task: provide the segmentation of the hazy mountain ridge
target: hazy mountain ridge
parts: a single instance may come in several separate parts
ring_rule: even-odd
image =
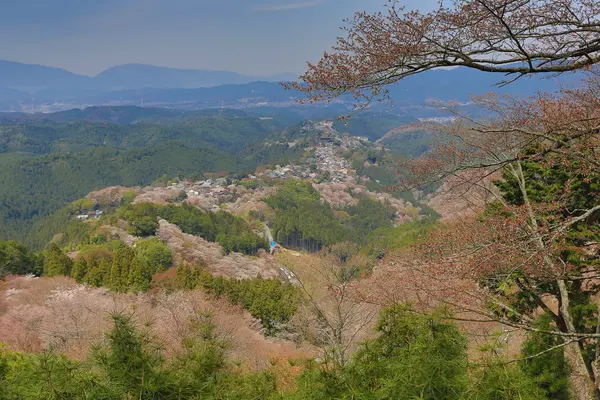
[[[293,74],[279,74],[275,76],[251,76],[229,71],[172,68],[142,64],[124,64],[111,67],[94,76],[88,76],[74,73],[64,69],[34,64],[28,64],[12,61],[0,60],[0,87],[25,91],[31,94],[49,89],[59,89],[72,88],[92,90],[105,92],[109,91],[146,88],[190,88],[207,87],[228,84],[241,84],[253,82],[259,80],[271,81],[288,80],[294,79]]]
[[[291,74],[263,78],[253,77],[227,71],[211,71],[178,69],[139,64],[129,64],[112,67],[94,77],[74,74],[62,69],[4,61],[0,61],[0,110],[6,111],[39,112],[59,111],[96,105],[141,105],[186,109],[197,109],[223,107],[232,108],[245,108],[269,106],[298,108],[297,100],[303,96],[299,92],[285,90],[278,81],[294,79]],[[567,74],[559,76],[541,76],[522,78],[507,86],[497,85],[506,77],[460,68],[448,70],[432,70],[390,86],[390,96],[396,109],[418,107],[417,112],[422,112],[430,100],[448,101],[455,100],[465,104],[470,104],[471,95],[492,92],[520,97],[534,96],[539,91],[554,92],[561,86],[571,86],[581,80],[582,74]],[[352,102],[352,97],[342,97],[335,103],[348,108]]]

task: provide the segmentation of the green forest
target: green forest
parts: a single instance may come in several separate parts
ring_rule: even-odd
[[[201,176],[205,172],[227,171],[231,173],[253,170],[259,163],[274,162],[294,155],[301,147],[288,152],[287,146],[265,148],[261,143],[276,136],[281,127],[275,122],[265,121],[253,116],[233,111],[210,111],[184,115],[164,116],[159,109],[136,120],[133,114],[140,111],[126,107],[113,112],[125,114],[115,118],[124,122],[71,120],[63,114],[56,119],[64,118],[67,122],[56,122],[48,120],[1,121],[0,126],[0,185],[4,190],[0,190],[0,239],[15,239],[37,246],[41,245],[29,239],[35,223],[93,190],[113,185],[136,186],[149,185],[162,176]]]
[[[178,177],[201,177],[202,173],[224,171],[233,174],[252,171],[259,165],[300,161],[305,151],[305,145],[290,146],[275,140],[284,129],[284,121],[262,120],[254,116],[234,111],[209,111],[180,115],[163,115],[159,110],[142,113],[142,117],[135,119],[140,110],[113,108],[112,113],[100,121],[76,120],[62,112],[54,118],[59,121],[45,120],[1,121],[0,126],[0,187],[8,189],[0,191],[0,239],[15,239],[37,247],[46,245],[47,239],[41,242],[28,236],[36,236],[36,223],[91,191],[112,185],[135,186],[147,186],[163,176]]]
[[[248,255],[255,255],[259,249],[267,249],[266,240],[255,234],[247,221],[242,218],[221,210],[215,213],[203,211],[195,207],[186,204],[178,206],[174,205],[164,206],[148,203],[142,203],[125,207],[119,210],[119,214],[128,224],[128,232],[133,235],[141,237],[154,236],[158,227],[158,219],[161,218],[178,226],[183,232],[201,237],[208,241],[220,243],[226,252],[239,252]]]
[[[310,183],[288,182],[275,195],[268,198],[264,201],[275,210],[275,217],[272,230],[275,239],[287,247],[304,249],[313,252],[319,251],[322,247],[349,240],[363,244],[369,234],[378,229],[392,227],[392,212],[389,207],[382,203],[365,196],[360,199],[357,205],[351,206],[344,210],[341,216],[335,216],[334,211],[328,203],[321,202],[319,194]]]

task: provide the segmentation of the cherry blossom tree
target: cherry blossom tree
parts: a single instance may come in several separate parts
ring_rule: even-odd
[[[386,86],[414,74],[441,67],[460,67],[500,74],[499,84],[508,84],[524,76],[542,73],[556,74],[585,69],[590,76],[580,89],[565,89],[526,100],[490,95],[473,99],[490,118],[473,119],[456,112],[457,122],[435,129],[438,141],[426,155],[402,166],[407,176],[403,184],[410,187],[443,181],[445,189],[460,195],[475,187],[489,193],[490,203],[482,215],[448,224],[409,251],[396,256],[376,271],[372,279],[365,283],[363,297],[367,302],[388,303],[410,300],[426,308],[442,303],[451,305],[471,321],[496,322],[521,330],[560,337],[571,368],[574,393],[583,400],[600,397],[600,317],[597,302],[600,252],[598,244],[600,236],[600,80],[594,68],[600,60],[600,3],[586,0],[458,0],[443,3],[431,13],[405,12],[396,1],[391,1],[386,12],[376,14],[358,13],[347,25],[338,45],[302,76],[303,82],[289,85],[307,94],[310,101],[330,100],[343,94],[354,94],[358,106],[385,94]],[[553,321],[551,330],[539,330],[533,320],[543,312]]]
[[[506,74],[501,83],[507,83],[523,76],[538,73],[561,73],[591,66],[600,61],[600,5],[595,0],[463,0],[441,1],[439,7],[433,12],[406,11],[398,0],[390,0],[386,11],[374,14],[359,12],[342,28],[344,32],[333,49],[325,53],[319,62],[308,65],[308,71],[300,77],[303,82],[289,85],[310,95],[313,100],[329,100],[345,93],[353,93],[357,99],[370,99],[383,94],[385,86],[412,75],[436,68],[462,66],[482,71]]]

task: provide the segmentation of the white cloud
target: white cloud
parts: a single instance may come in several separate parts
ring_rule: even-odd
[[[312,0],[314,1],[309,1],[293,3],[281,4],[264,4],[256,5],[254,8],[255,11],[271,12],[291,10],[308,8],[317,6],[322,4],[325,0]]]

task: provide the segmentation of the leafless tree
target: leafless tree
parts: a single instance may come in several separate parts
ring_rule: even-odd
[[[324,362],[333,368],[340,368],[347,364],[351,352],[367,332],[379,308],[364,302],[356,295],[356,274],[363,263],[361,258],[353,255],[351,245],[343,243],[331,248],[325,249],[320,252],[318,260],[310,266],[309,273],[304,277],[297,277],[308,301],[308,307],[311,317],[307,322],[313,324],[316,331],[315,343],[323,350]]]

